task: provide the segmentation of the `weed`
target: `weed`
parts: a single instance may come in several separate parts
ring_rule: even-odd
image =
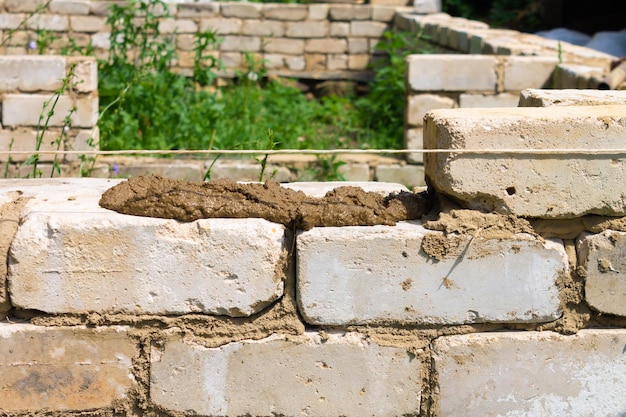
[[[269,155],[270,154],[265,154],[263,158],[256,158],[256,161],[260,164],[261,168],[259,176],[259,182],[263,182],[265,179],[265,172]],[[268,128],[267,133],[267,145],[264,149],[273,150],[278,143],[274,138],[274,134],[272,130]],[[270,176],[270,180],[275,176],[276,172],[275,170]]]

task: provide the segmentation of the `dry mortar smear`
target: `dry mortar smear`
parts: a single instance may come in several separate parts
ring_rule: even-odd
[[[105,191],[100,200],[100,206],[120,213],[139,216],[173,219],[186,222],[209,218],[261,218],[293,228],[308,230],[314,227],[333,226],[395,225],[399,221],[419,219],[432,208],[432,200],[426,192],[419,193],[405,192],[384,196],[352,186],[340,187],[328,192],[323,198],[310,197],[302,192],[282,187],[276,182],[242,184],[231,180],[223,179],[210,182],[187,182],[155,176],[142,176],[125,181]]]

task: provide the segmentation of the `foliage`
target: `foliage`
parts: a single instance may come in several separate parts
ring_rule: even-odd
[[[472,1],[464,0],[444,0],[442,5],[443,11],[455,16],[459,16],[477,20],[485,21],[494,27],[506,27],[512,29],[528,32],[534,32],[542,28],[542,23],[541,12],[542,2],[538,0],[526,1],[528,0],[476,0]]]

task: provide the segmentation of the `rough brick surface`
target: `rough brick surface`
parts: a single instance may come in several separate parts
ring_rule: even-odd
[[[52,93],[48,95],[40,94],[8,94],[4,96],[2,104],[2,121],[5,126],[37,126],[40,122],[45,123],[47,116],[47,112],[52,110],[54,113],[49,121],[49,126],[63,126],[65,118],[70,114],[72,108],[76,105],[76,111],[71,114],[72,126],[81,127],[90,127],[94,126],[97,120],[98,112],[98,99],[94,96],[77,98],[76,103],[70,96],[60,96],[55,107],[55,100]],[[43,117],[40,121],[40,116]]]
[[[432,110],[445,108],[446,109],[457,107],[456,101],[450,97],[434,94],[417,94],[409,96],[407,106],[406,120],[409,125],[414,126],[423,126],[423,119],[426,113]]]
[[[466,416],[470,417],[497,416],[615,416],[622,415],[626,409],[626,394],[624,348],[626,344],[626,329],[608,330],[581,330],[577,335],[565,336],[550,332],[514,332],[488,333],[443,337],[434,342],[434,367],[438,376],[437,404],[439,417]]]
[[[608,230],[599,234],[587,234],[578,239],[578,252],[579,264],[586,269],[585,289],[585,299],[590,306],[601,313],[626,316],[626,233]]]
[[[519,102],[519,107],[547,107],[551,106],[584,105],[584,106],[599,105],[626,104],[626,90],[621,91],[609,90],[604,91],[598,90],[580,90],[574,89],[554,90],[526,89],[520,93]]]
[[[396,183],[400,183],[412,188],[425,185],[424,171],[423,166],[394,164],[380,164],[376,166],[374,176],[376,181]]]
[[[409,322],[424,324],[452,324],[482,322],[537,322],[554,320],[560,315],[556,278],[567,270],[567,260],[562,244],[556,241],[541,242],[527,235],[516,235],[507,239],[486,239],[479,237],[461,236],[444,238],[442,234],[424,229],[419,223],[402,223],[392,227],[381,226],[369,227],[317,228],[298,234],[297,293],[301,312],[308,324],[339,325],[385,321]],[[449,243],[451,250],[438,261],[424,253],[423,245],[442,240]]]
[[[424,133],[424,148],[429,149],[518,149],[522,150],[589,149],[589,154],[559,154],[539,157],[533,154],[515,155],[506,152],[489,155],[442,153],[425,155],[426,174],[436,189],[461,201],[468,207],[522,216],[551,218],[577,217],[585,214],[626,215],[626,204],[622,197],[626,192],[626,160],[616,155],[591,155],[596,150],[622,148],[626,134],[625,106],[555,106],[548,112],[541,108],[511,108],[493,109],[489,112],[479,109],[436,110],[427,115]]]
[[[496,75],[496,67],[497,61],[496,57],[490,56],[464,55],[444,55],[435,54],[431,55],[411,55],[407,57],[408,86],[415,91],[457,91],[476,90],[495,91],[497,82]]]
[[[177,340],[165,341],[163,350],[153,348],[151,372],[151,399],[158,405],[167,409],[183,412],[189,410],[202,415],[236,416],[245,415],[259,416],[272,415],[342,416],[346,417],[416,415],[419,411],[422,386],[421,377],[425,364],[404,349],[379,346],[354,333],[329,335],[323,341],[317,333],[308,333],[302,336],[287,338],[276,336],[253,342],[249,341],[228,344],[219,348],[206,348]]]
[[[24,210],[22,223],[13,241],[10,254],[9,283],[13,305],[52,313],[93,311],[168,314],[196,312],[241,316],[258,312],[282,294],[283,286],[278,265],[283,247],[283,226],[260,219],[213,219],[182,223],[170,220],[122,215],[97,207],[100,193],[83,193],[84,188],[90,186],[100,189],[112,183],[103,180],[82,181],[78,190],[50,186],[46,201],[39,196],[29,201]],[[33,191],[28,188],[21,188],[27,197]]]
[[[515,107],[517,107],[519,99],[517,95],[508,93],[502,93],[498,94],[461,94],[459,97],[459,107],[464,108],[472,107],[477,108]]]
[[[2,376],[0,387],[0,409],[3,413],[42,409],[67,411],[92,409],[102,407],[110,407],[114,401],[125,399],[129,390],[135,386],[132,370],[132,359],[138,355],[136,344],[127,336],[127,327],[115,327],[88,329],[84,327],[40,327],[27,324],[0,323],[0,372]]]
[[[54,91],[62,86],[62,80],[65,76],[66,64],[66,59],[62,57],[34,56],[5,56],[0,59],[0,91],[5,92],[18,90],[23,92],[44,91]]]
[[[519,91],[528,88],[540,88],[548,85],[551,79],[551,76],[559,62],[557,57],[533,57],[513,56],[506,59],[504,65],[504,89],[507,91]]]

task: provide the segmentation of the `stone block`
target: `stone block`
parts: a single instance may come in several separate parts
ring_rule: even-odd
[[[328,20],[329,10],[329,4],[309,4],[309,12],[307,20]]]
[[[369,54],[351,54],[348,58],[348,63],[349,69],[354,70],[362,70],[367,69],[370,63],[371,57]]]
[[[34,14],[30,19],[26,21],[26,27],[33,30],[61,31],[68,31],[69,27],[69,18],[63,15],[45,14]]]
[[[272,38],[268,39],[265,39],[263,45],[264,51],[270,53],[277,53],[289,55],[300,55],[304,53],[304,40],[300,39]]]
[[[381,5],[383,4],[372,7],[372,20],[390,23],[393,21],[395,15],[398,8],[397,6],[387,5]],[[400,2],[407,2],[404,0],[400,0]]]
[[[599,90],[580,90],[576,89],[554,90],[526,89],[520,93],[519,102],[519,107],[538,107],[561,106],[577,105],[590,106],[597,105],[626,104],[626,91],[607,90],[603,91]]]
[[[40,121],[40,116],[43,116],[42,123],[45,122],[47,112],[53,110],[54,113],[49,122],[49,126],[63,126],[64,122],[64,118],[70,114],[72,108],[76,105],[77,111],[71,114],[72,126],[79,127],[90,127],[94,126],[97,120],[98,110],[98,100],[96,96],[83,97],[79,98],[75,101],[67,96],[60,96],[55,108],[52,108],[54,100],[51,101],[52,95],[33,94],[29,95],[23,94],[6,94],[2,103],[2,121],[5,126],[37,126]],[[45,102],[47,105],[44,109]]]
[[[337,21],[344,21],[367,20],[371,19],[372,11],[371,6],[367,5],[359,5],[341,4],[336,5],[332,5],[329,12],[330,20]]]
[[[306,61],[304,57],[305,56],[292,56],[290,57],[286,57],[285,59],[285,63],[288,69],[294,71],[303,71],[306,67]]]
[[[267,53],[262,56],[264,61],[266,69],[280,69],[284,68],[285,64],[284,60],[286,55],[280,54]]]
[[[77,32],[94,33],[104,31],[106,30],[106,18],[98,16],[69,16],[70,26],[73,32]]]
[[[578,263],[586,269],[585,290],[585,300],[592,308],[604,314],[610,314],[626,316],[626,233],[608,230],[598,234],[586,234],[580,237],[577,243]]]
[[[246,19],[261,19],[263,12],[263,4],[256,3],[238,2],[226,2],[221,4],[221,13],[223,17],[232,17]]]
[[[211,219],[182,223],[172,220],[124,215],[99,208],[98,203],[103,185],[112,186],[114,182],[82,179],[79,189],[64,186],[49,187],[45,198],[36,193],[23,209],[23,221],[12,243],[9,265],[9,285],[13,305],[21,308],[38,310],[50,313],[123,312],[134,314],[172,314],[199,313],[235,316],[248,316],[258,312],[282,295],[283,283],[279,271],[284,241],[284,227],[261,219]],[[44,190],[31,190],[21,187],[25,197]],[[87,193],[82,191],[91,186],[94,190]]]
[[[366,38],[348,38],[348,52],[351,54],[365,54],[369,53],[369,40]]]
[[[626,385],[623,379],[626,369],[624,358],[624,347],[626,343],[626,329],[589,329],[567,336],[551,332],[499,332],[439,337],[433,344],[434,368],[438,376],[435,402],[438,406],[438,416],[491,416],[502,415],[537,416],[541,415],[560,416],[600,416],[619,415],[626,410]]]
[[[410,129],[405,129],[404,141],[404,145],[406,149],[423,149],[423,128],[412,128]],[[415,164],[423,164],[423,153],[410,153],[406,155],[406,159],[408,163]]]
[[[71,64],[75,64],[74,70],[75,78],[70,80],[73,84],[73,89],[80,93],[84,93],[97,92],[98,86],[98,67],[96,59],[92,57],[67,57],[68,68]]]
[[[436,109],[448,109],[457,107],[456,101],[450,97],[434,94],[416,94],[408,96],[406,120],[409,126],[422,126],[424,117],[429,111]]]
[[[512,56],[506,58],[504,62],[504,91],[520,91],[527,88],[539,88],[546,87],[551,81],[551,77],[555,69],[559,62],[557,57],[519,56]]]
[[[35,129],[27,128],[18,128],[13,130],[5,129],[0,130],[0,149],[24,152],[29,152],[24,154],[3,154],[0,150],[0,161],[6,162],[9,158],[14,162],[21,162],[25,161],[35,153],[38,133]],[[53,151],[58,148],[53,142],[60,137],[61,131],[58,129],[50,129],[44,133],[40,148],[41,151]],[[39,161],[44,162],[50,162],[54,159],[54,155],[49,153],[43,153],[39,155]],[[61,144],[61,150],[64,148]]]
[[[325,71],[327,68],[327,54],[305,54],[306,70],[309,71]]]
[[[235,18],[204,18],[206,19],[201,19],[200,28],[202,32],[209,30],[216,31],[220,35],[236,35],[241,33],[242,25],[242,20]]]
[[[244,52],[257,52],[261,50],[261,37],[238,36],[232,35],[223,36],[223,40],[219,47],[221,51],[225,51],[229,52],[233,51]]]
[[[0,16],[0,30],[10,29],[18,29],[23,21],[26,19],[26,15],[21,13],[2,13]]]
[[[66,74],[66,58],[62,57],[40,56],[5,56],[0,59],[0,91],[5,92],[13,92],[54,91],[58,89],[63,85],[62,81]],[[3,120],[4,125],[7,122]]]
[[[180,3],[176,5],[177,9],[176,17],[181,18],[188,18],[209,17],[213,17],[217,15],[220,11],[220,2],[207,2],[185,1],[187,2]]]
[[[626,184],[622,180],[626,175],[626,159],[613,154],[597,153],[607,149],[621,149],[626,132],[626,120],[623,106],[554,106],[549,113],[541,108],[502,108],[488,113],[480,109],[435,110],[426,115],[423,146],[427,149],[458,149],[479,150],[479,153],[448,153],[426,154],[425,159],[426,175],[438,191],[451,196],[471,208],[528,217],[555,218],[570,218],[590,214],[626,216],[626,204],[622,197],[626,192]],[[583,149],[582,153],[551,152],[558,149]],[[491,150],[505,150],[494,154],[487,154]],[[541,151],[549,154],[538,156]]]
[[[350,32],[351,36],[357,37],[361,37],[380,38],[385,31],[389,29],[388,24],[382,22],[364,21],[351,21],[350,24]]]
[[[64,15],[88,15],[90,10],[89,2],[82,0],[52,0],[49,5],[49,11],[52,13]]]
[[[496,75],[497,58],[492,56],[468,55],[422,54],[424,55],[411,55],[407,57],[408,87],[415,91],[464,91],[473,90],[496,91],[497,80]]]
[[[350,28],[349,23],[345,22],[331,22],[330,25],[330,36],[333,37],[348,37],[350,33]]]
[[[4,5],[9,13],[25,12],[30,13],[35,12],[39,7],[43,6],[46,2],[46,0],[4,0]]]
[[[286,36],[294,38],[322,38],[328,36],[329,32],[329,27],[328,22],[310,21],[305,21],[303,22],[290,22],[286,24]]]
[[[159,20],[159,31],[164,34],[179,33],[196,33],[198,30],[198,26],[192,19],[188,19],[163,18]]]
[[[410,188],[424,186],[425,184],[424,170],[423,166],[394,164],[378,164],[375,169],[375,180],[377,181],[397,183],[404,184]]]
[[[443,325],[485,322],[544,322],[554,320],[560,316],[558,292],[555,282],[568,268],[567,258],[561,241],[543,241],[526,234],[511,235],[507,238],[494,239],[465,235],[445,236],[440,232],[428,230],[417,222],[400,222],[395,226],[337,227],[315,228],[298,234],[297,293],[301,314],[307,323],[315,325],[342,325],[386,322]],[[430,247],[435,242],[449,248],[440,255],[432,253]]]
[[[363,182],[370,181],[371,177],[369,164],[363,163],[358,164],[352,163],[351,163],[340,166],[338,169],[338,173],[343,176],[346,181],[359,181]]]
[[[387,416],[419,414],[423,384],[421,376],[425,370],[426,364],[404,348],[380,346],[355,333],[340,334],[336,333],[328,334],[323,341],[317,333],[308,332],[301,336],[284,337],[278,334],[262,340],[235,342],[216,348],[208,348],[175,339],[166,341],[161,349],[154,347],[152,352],[150,398],[155,404],[166,409],[182,412],[193,410],[196,414],[228,416],[303,415],[361,417],[366,415]]]
[[[328,70],[332,71],[339,70],[344,70],[348,69],[348,55],[344,54],[330,54],[327,59],[327,66]]]
[[[28,324],[2,322],[0,326],[0,366],[3,382],[0,386],[0,408],[3,413],[30,413],[34,410],[56,411],[66,413],[74,411],[113,407],[114,403],[127,399],[129,391],[138,388],[132,372],[134,358],[138,357],[138,346],[128,335],[128,328],[119,326],[89,329],[82,326],[70,327],[41,327]]]
[[[264,10],[264,15],[266,19],[270,19],[290,21],[302,21],[306,19],[309,13],[307,6],[300,4],[266,4]]]
[[[518,95],[509,93],[501,93],[499,94],[460,94],[459,99],[459,107],[464,108],[492,108],[513,107],[517,107],[519,100]]]
[[[339,54],[347,52],[347,41],[343,39],[323,38],[321,39],[316,38],[314,39],[307,39],[305,45],[305,52],[310,53],[330,53]]]
[[[601,79],[604,75],[605,71],[602,67],[570,64],[560,64],[556,69],[554,77],[554,88],[561,89],[597,89],[598,86]]]
[[[285,23],[281,21],[261,20],[255,20],[247,19],[243,21],[242,34],[250,36],[263,36],[280,37],[284,36],[285,32]]]

